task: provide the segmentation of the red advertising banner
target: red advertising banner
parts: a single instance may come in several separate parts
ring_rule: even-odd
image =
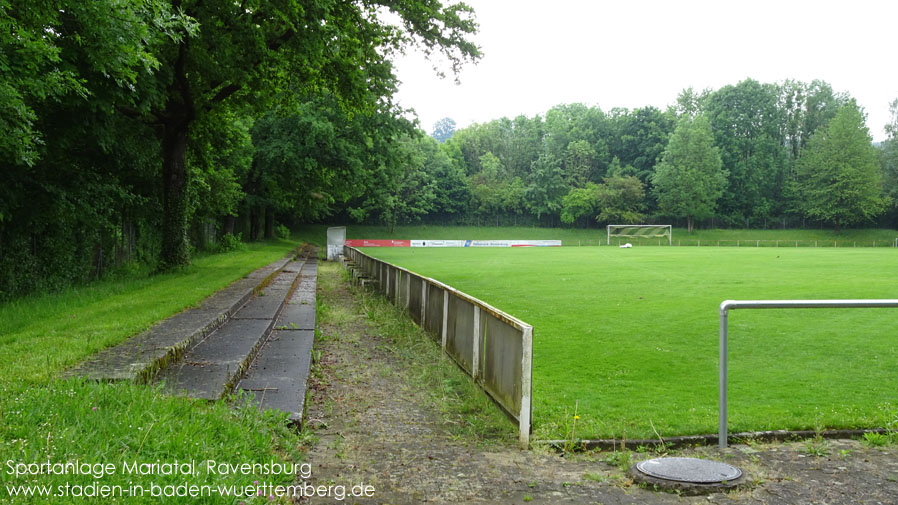
[[[362,239],[347,239],[344,245],[351,247],[410,247],[410,240],[384,240]]]
[[[346,239],[345,245],[351,247],[561,247],[561,240],[389,240],[367,239]]]

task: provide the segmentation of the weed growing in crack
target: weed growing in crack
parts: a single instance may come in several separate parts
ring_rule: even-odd
[[[629,450],[624,449],[624,450],[613,451],[605,458],[605,462],[610,465],[618,467],[620,470],[625,471],[632,465],[632,452]]]

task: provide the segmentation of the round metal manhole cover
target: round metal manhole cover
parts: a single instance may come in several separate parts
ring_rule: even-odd
[[[647,460],[637,463],[636,467],[640,472],[657,478],[681,482],[703,484],[718,483],[726,481],[733,481],[742,476],[742,471],[738,468],[724,463],[701,459],[677,457],[659,458]]]

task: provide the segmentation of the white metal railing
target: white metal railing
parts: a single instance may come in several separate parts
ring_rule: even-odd
[[[857,299],[853,300],[727,300],[722,302],[719,309],[720,321],[719,368],[719,447],[724,449],[727,445],[728,434],[727,427],[727,358],[728,336],[728,311],[735,309],[785,309],[808,308],[893,308],[898,307],[898,299]]]

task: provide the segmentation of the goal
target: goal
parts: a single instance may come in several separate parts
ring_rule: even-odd
[[[610,245],[612,237],[654,238],[668,238],[669,245],[672,245],[672,225],[607,225],[607,244]]]

